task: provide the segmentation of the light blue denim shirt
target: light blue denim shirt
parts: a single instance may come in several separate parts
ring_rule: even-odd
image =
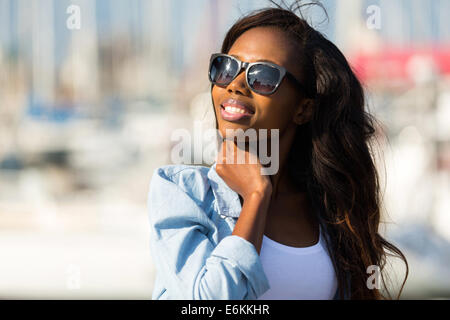
[[[216,172],[214,164],[211,168],[203,166],[169,165],[156,169],[151,179],[148,198],[148,204],[150,228],[150,252],[156,271],[156,276],[152,295],[152,299],[170,300],[255,300],[271,287],[264,272],[260,258],[253,244],[241,237],[231,234],[241,211],[241,205],[238,194],[232,190]],[[334,298],[338,299],[338,291]]]

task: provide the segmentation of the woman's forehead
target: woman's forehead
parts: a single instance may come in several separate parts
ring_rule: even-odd
[[[270,27],[257,27],[244,32],[241,36],[236,39],[229,51],[228,54],[238,56],[242,61],[252,62],[260,60],[267,60],[282,65],[288,64],[288,63],[292,58],[295,48],[295,44],[291,38],[283,31],[279,29]]]
[[[272,62],[290,69],[295,68],[295,62],[296,44],[285,32],[280,29],[271,27],[256,27],[245,32],[239,37],[235,41],[229,51],[228,54],[232,55],[243,61],[250,62],[254,62],[264,60]]]

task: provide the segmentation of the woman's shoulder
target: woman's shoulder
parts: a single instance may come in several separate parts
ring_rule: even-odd
[[[195,178],[207,179],[207,175],[210,168],[205,166],[197,165],[171,164],[173,165],[164,165],[159,167],[155,169],[153,177],[158,176],[164,179],[169,180],[173,182],[180,182],[180,178],[183,181]]]
[[[176,165],[166,165],[156,168],[150,182],[150,188],[161,185],[174,184],[186,192],[194,191],[199,189],[205,189],[204,191],[209,188],[208,173],[210,168],[205,166],[185,165],[178,164]]]
[[[208,177],[209,167],[192,165],[165,165],[160,167],[156,168],[151,179],[149,189],[149,198],[154,199],[162,199],[173,198],[182,193],[187,195],[199,205],[206,199],[210,189],[210,185]]]

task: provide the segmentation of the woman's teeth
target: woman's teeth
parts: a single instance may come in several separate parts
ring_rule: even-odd
[[[244,109],[233,107],[228,106],[224,107],[225,111],[232,113],[237,113],[244,114],[245,112],[245,110]]]

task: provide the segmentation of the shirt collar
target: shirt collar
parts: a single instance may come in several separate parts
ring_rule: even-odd
[[[219,214],[222,215],[231,217],[238,218],[242,209],[239,197],[239,195],[227,185],[223,179],[217,174],[216,170],[216,163],[214,163],[209,170],[207,175],[215,198],[217,202]]]

